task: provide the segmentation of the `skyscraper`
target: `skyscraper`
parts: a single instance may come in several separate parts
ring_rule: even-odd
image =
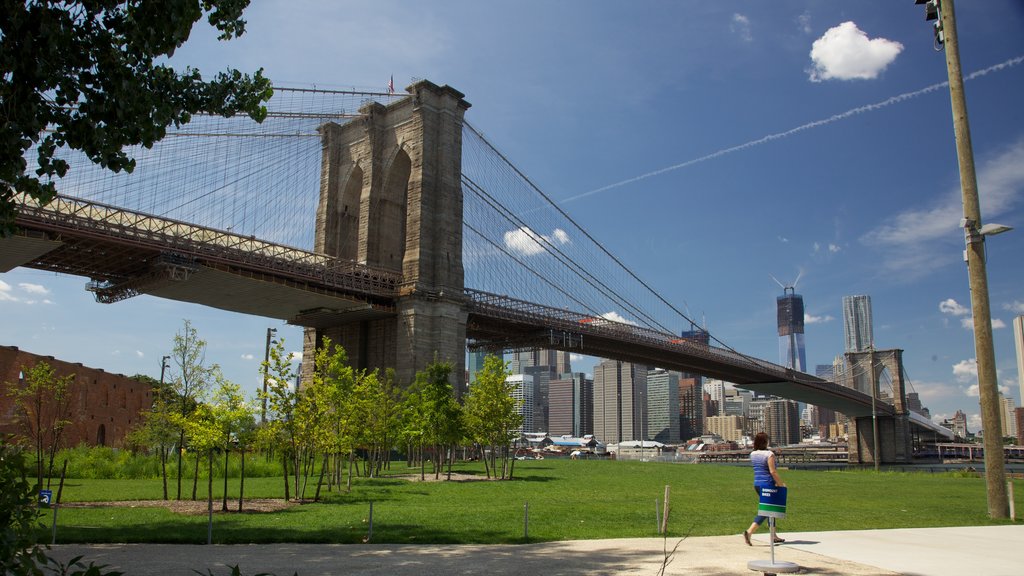
[[[557,379],[563,374],[571,373],[568,352],[545,349],[532,349],[515,353],[511,359],[510,368],[512,374],[523,374],[532,376],[534,389],[533,394],[534,407],[533,412],[535,431],[546,431],[549,425],[549,385],[551,380]]]
[[[844,335],[846,352],[855,352],[868,350],[873,347],[872,309],[870,296],[864,295],[843,296]]]
[[[784,295],[777,298],[777,312],[780,358],[780,363],[789,368],[802,372],[806,372],[806,357],[804,339],[804,305],[802,296],[795,294],[795,288],[787,285],[784,289]]]
[[[682,372],[679,377],[679,390],[678,394],[679,408],[680,440],[686,440],[702,435],[704,430],[704,397],[703,386],[704,378],[701,374]],[[699,343],[706,345],[710,342],[710,332],[693,325],[690,330],[681,332],[681,337]]]
[[[604,360],[594,368],[594,434],[598,440],[607,443],[617,443],[624,440],[637,440],[646,439],[645,428],[646,422],[647,368],[619,361],[611,360]]]
[[[650,436],[657,441],[665,443],[676,443],[680,441],[679,431],[679,373],[660,369],[648,371],[647,378],[647,419],[646,426]]]
[[[552,437],[564,435],[579,437],[593,433],[593,415],[594,407],[593,380],[586,377],[586,373],[567,373],[549,382],[549,418],[547,430]]]

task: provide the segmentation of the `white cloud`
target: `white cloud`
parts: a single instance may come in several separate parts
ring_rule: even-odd
[[[37,284],[23,282],[17,284],[17,290],[9,284],[0,279],[0,302],[15,302],[27,305],[44,304],[52,304],[52,301],[47,298],[37,299],[33,296],[43,296],[50,294],[50,290],[41,285]],[[16,293],[25,293],[28,297],[20,296]]]
[[[610,311],[605,313],[601,315],[602,318],[616,322],[621,323],[632,325],[637,325],[636,323],[627,319],[618,313],[614,311]]]
[[[883,265],[886,270],[897,272],[906,279],[919,278],[943,266],[958,262],[962,265],[963,233],[958,227],[962,212],[962,198],[958,182],[929,205],[908,209],[888,219],[881,225],[869,231],[860,238],[861,243],[882,250]],[[986,192],[980,199],[986,219],[997,217],[1013,208],[1024,191],[1024,138],[1010,146],[998,156],[984,163],[978,172],[978,188]],[[952,248],[949,242],[956,242],[957,248]]]
[[[12,293],[12,287],[4,281],[0,280],[0,302],[4,301],[17,302],[18,300]]]
[[[950,298],[939,303],[939,309],[941,313],[956,316],[962,316],[970,313],[970,309],[958,303],[955,299]]]
[[[1003,304],[1002,308],[1016,314],[1024,314],[1024,302],[1015,300],[1011,303],[1007,304]]]
[[[802,32],[809,35],[812,31],[811,24],[811,17],[810,12],[806,11],[796,18],[798,29]]]
[[[249,361],[256,359],[254,355],[250,353],[246,353],[241,355],[241,359]]]
[[[817,324],[829,322],[833,321],[835,319],[831,315],[817,316],[805,313],[804,318],[805,324]]]
[[[974,383],[967,388],[966,391],[967,396],[974,397],[980,397],[979,385],[978,383]],[[1011,391],[1010,387],[1003,385],[998,385],[998,390],[1001,394],[1005,396],[1009,396]]]
[[[961,361],[953,366],[953,373],[957,380],[962,383],[970,383],[965,392],[967,396],[974,397],[979,397],[978,371],[977,366],[976,359],[973,358]],[[1003,384],[998,384],[998,371],[997,373],[997,386],[999,391],[1004,395],[1010,395],[1011,390],[1010,386]]]
[[[903,49],[903,45],[897,42],[881,38],[869,39],[866,33],[860,30],[854,22],[848,21],[827,30],[822,37],[814,41],[810,54],[814,67],[809,71],[810,81],[817,82],[833,79],[843,80],[874,79],[892,62]]]
[[[965,383],[973,380],[976,381],[978,376],[977,366],[975,357],[967,360],[963,360],[952,366],[953,373],[956,379],[961,382]]]
[[[738,13],[734,13],[730,25],[730,31],[737,35],[745,42],[752,42],[753,38],[751,30],[751,24],[749,18],[746,16]]]
[[[980,414],[977,413],[967,414],[967,426],[969,430],[974,430],[978,431],[982,430],[982,422]]]
[[[43,286],[38,284],[26,283],[18,283],[19,288],[26,292],[30,294],[39,294],[44,295],[50,293],[50,290]]]
[[[968,318],[961,318],[961,326],[965,329],[970,330],[974,330],[974,324],[973,317]],[[1002,329],[1006,328],[1005,322],[997,318],[993,318],[991,321],[991,327],[993,330],[998,329]]]
[[[532,256],[547,251],[549,246],[563,245],[570,242],[568,234],[563,230],[556,228],[550,236],[540,234],[527,227],[522,227],[516,230],[509,231],[504,234],[504,241],[506,248],[523,256]]]
[[[144,352],[141,351],[136,349],[135,354],[138,358],[144,358],[145,356]]]
[[[835,244],[830,243],[828,246],[828,251],[831,253],[836,253],[840,251],[841,247]]]
[[[303,351],[294,351],[289,353],[289,359],[293,362],[301,362],[303,359]]]

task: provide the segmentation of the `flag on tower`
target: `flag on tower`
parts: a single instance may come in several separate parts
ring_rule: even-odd
[[[390,94],[394,94],[394,85],[393,74],[390,78],[388,85],[388,93]]]

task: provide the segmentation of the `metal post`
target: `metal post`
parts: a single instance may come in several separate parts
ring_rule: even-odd
[[[877,415],[877,375],[875,369],[875,350],[873,346],[870,349],[870,354],[869,367],[871,375],[870,382],[871,389],[872,409],[873,447],[873,456],[874,468],[877,473],[880,469],[880,460],[881,456],[880,451],[879,433]]]
[[[267,406],[268,377],[269,367],[264,369],[262,392],[261,424],[266,422]],[[265,357],[264,363],[266,367],[269,362],[269,351],[271,342],[272,334],[276,332],[276,328],[268,328],[266,334]]]
[[[524,503],[524,541],[528,541],[528,528],[529,506],[528,501]]]
[[[1005,466],[1002,442],[1001,424],[986,268],[984,256],[984,236],[978,231],[982,223],[964,88],[960,64],[954,5],[954,0],[942,0],[939,4],[949,82],[954,130],[960,174],[966,242],[965,256],[967,261],[971,295],[982,424],[984,432],[984,455],[988,510],[991,518],[1006,518],[1008,513]]]

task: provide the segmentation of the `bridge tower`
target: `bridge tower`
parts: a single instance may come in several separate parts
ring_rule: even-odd
[[[895,416],[878,416],[879,454],[874,453],[874,428],[872,415],[863,416],[852,419],[849,431],[849,462],[874,463],[878,457],[878,463],[906,463],[912,460],[913,454],[901,349],[878,350],[870,349],[863,351],[845,353],[847,369],[842,384],[868,394],[874,389],[877,402],[891,404],[895,410]],[[881,385],[883,381],[891,379],[891,387]]]
[[[452,383],[458,394],[464,382],[466,322],[462,252],[463,203],[461,184],[462,127],[465,110],[469,108],[462,92],[421,80],[406,89],[412,95],[389,105],[369,103],[360,108],[361,117],[343,125],[328,123],[320,128],[323,147],[320,202],[317,209],[315,251],[394,271],[403,275],[400,290],[391,315],[370,309],[339,314],[304,331],[304,357],[312,360],[315,347],[326,337],[345,348],[351,366],[368,369],[394,367],[398,386],[408,386],[416,373],[436,358],[453,364]],[[313,369],[310,361],[303,366],[304,377]]]

